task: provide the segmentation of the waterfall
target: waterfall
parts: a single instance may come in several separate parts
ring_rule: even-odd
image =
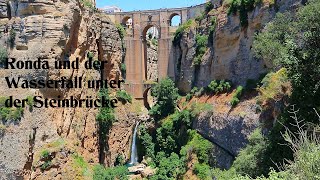
[[[138,128],[139,122],[138,122],[135,127],[132,140],[131,153],[130,161],[129,163],[130,165],[134,165],[134,164],[138,163],[138,155],[136,141],[137,130]]]

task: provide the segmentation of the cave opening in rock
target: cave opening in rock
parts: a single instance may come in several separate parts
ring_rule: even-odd
[[[159,32],[157,27],[152,25],[149,25],[144,29],[142,37],[143,39],[144,49],[144,53],[145,61],[144,59],[145,73],[145,81],[148,82],[157,82],[158,80],[158,60],[159,54],[158,56],[159,48],[159,44],[158,46],[159,40]]]

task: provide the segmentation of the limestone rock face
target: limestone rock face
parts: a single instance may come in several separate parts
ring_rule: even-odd
[[[83,80],[98,80],[102,76],[98,70],[89,70],[84,68],[84,63],[87,59],[88,51],[92,52],[94,59],[108,61],[102,74],[104,79],[121,79],[120,65],[122,58],[122,47],[120,37],[116,27],[108,18],[98,12],[94,12],[76,0],[56,0],[52,1],[42,0],[32,0],[8,1],[0,0],[0,47],[6,49],[10,58],[23,61],[28,60],[35,61],[39,58],[48,61],[51,69],[45,70],[24,70],[7,70],[0,66],[0,96],[12,96],[18,99],[23,99],[29,96],[41,96],[45,98],[55,98],[59,96],[67,99],[71,96],[84,99],[88,96],[96,98],[98,93],[96,89],[81,88],[75,89],[9,89],[3,77],[20,77],[27,80],[38,79],[57,80],[64,76],[68,79],[81,76]],[[74,168],[75,153],[83,157],[86,162],[93,165],[99,162],[100,149],[98,141],[98,127],[95,120],[98,109],[90,108],[49,108],[33,109],[25,108],[22,120],[15,121],[0,122],[1,129],[0,138],[0,179],[58,179],[65,177],[72,179],[78,179],[82,172]],[[52,68],[55,60],[66,61],[75,61],[78,56],[80,60],[80,69],[67,69],[59,70]],[[124,118],[117,122],[129,135],[132,124],[128,123],[120,124],[129,120]],[[119,151],[125,151],[130,146],[128,141],[120,141]],[[44,149],[50,152],[48,159],[40,158]],[[115,158],[106,157],[103,161],[113,164]],[[118,129],[111,129],[110,134],[114,133]],[[51,164],[48,168],[46,163],[49,159]],[[124,139],[131,139],[125,135]],[[111,139],[110,144],[116,141]],[[114,151],[112,157],[116,156]]]
[[[189,32],[185,33],[180,42],[180,45],[174,48],[176,69],[175,78],[179,87],[182,92],[189,92],[193,85],[200,87],[206,86],[213,80],[225,79],[230,80],[237,85],[245,85],[247,79],[256,79],[263,73],[264,73],[269,65],[255,58],[251,50],[254,38],[254,34],[259,31],[276,16],[276,11],[267,5],[265,5],[256,7],[253,11],[248,13],[248,27],[244,28],[240,25],[239,15],[227,15],[227,8],[222,6],[216,9],[216,11],[211,16],[217,16],[217,23],[215,32],[211,40],[213,45],[208,45],[207,51],[202,58],[201,64],[196,68],[192,63],[196,55],[195,48],[196,48],[195,37],[196,30],[192,28]],[[301,0],[293,0],[291,1],[277,1],[280,12],[287,10],[293,10],[301,4]],[[206,31],[203,28],[208,26],[209,20],[203,20],[198,31]]]
[[[7,5],[6,0],[0,0],[0,18],[6,18],[8,14],[6,13],[8,12],[7,9]]]
[[[157,81],[158,77],[158,55],[157,50],[158,46],[155,46],[151,45],[151,46],[147,48],[147,80],[156,81]]]

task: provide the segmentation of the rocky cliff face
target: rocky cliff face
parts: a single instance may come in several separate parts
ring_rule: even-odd
[[[49,62],[51,69],[47,70],[10,70],[0,69],[0,92],[1,96],[12,96],[23,99],[29,96],[41,95],[45,98],[57,97],[59,95],[64,98],[71,96],[82,98],[88,96],[97,97],[97,89],[78,89],[9,89],[4,79],[5,76],[21,77],[25,79],[49,79],[54,80],[64,76],[70,79],[76,76],[81,77],[85,80],[99,79],[102,75],[96,70],[77,69],[73,70],[58,70],[51,67],[55,60],[67,60],[74,61],[78,56],[80,60],[81,68],[87,57],[87,52],[92,52],[95,59],[108,61],[107,68],[103,74],[103,78],[114,79],[121,79],[120,63],[122,58],[121,43],[118,31],[108,18],[83,4],[77,0],[58,0],[54,1],[40,0],[28,1],[30,0],[12,1],[0,0],[0,40],[1,48],[7,49],[9,57],[24,61],[29,60],[35,61],[38,57]],[[36,109],[30,110],[26,108],[20,121],[1,122],[0,153],[0,179],[15,179],[19,178],[30,179],[54,179],[64,177],[74,179],[83,174],[73,165],[76,154],[83,157],[85,161],[91,165],[99,162],[99,147],[96,121],[95,117],[98,110],[93,108],[89,109],[80,108],[76,109],[71,108],[49,109]],[[129,148],[128,140],[132,130],[132,123],[122,123],[122,131],[116,128],[111,130],[110,134],[126,132],[128,136],[122,136],[126,141],[118,140],[120,152],[110,152],[110,156],[106,157],[105,164],[113,164],[116,154]],[[128,121],[128,116],[120,119],[119,123]],[[43,153],[48,150],[49,154],[43,159]],[[115,144],[114,140],[110,139],[109,144]],[[45,166],[49,159],[52,165]],[[94,1],[87,1],[93,5]]]
[[[150,46],[148,46],[147,51],[147,80],[156,81],[158,80],[158,47],[157,45],[153,45],[151,41],[150,44]]]
[[[210,12],[206,18],[200,22],[198,29],[192,28],[184,34],[179,44],[174,50],[175,53],[176,67],[180,67],[176,73],[176,81],[179,87],[182,92],[189,92],[193,86],[203,87],[209,84],[214,79],[224,79],[231,80],[234,84],[241,85],[245,85],[247,79],[257,79],[262,73],[266,72],[268,65],[254,57],[251,50],[255,32],[261,31],[265,24],[273,19],[277,12],[277,10],[281,12],[288,10],[293,10],[302,3],[301,0],[283,1],[277,1],[277,8],[270,8],[268,3],[258,6],[252,11],[248,13],[248,27],[241,27],[240,23],[239,14],[235,15],[227,15],[228,7],[222,5],[222,0],[220,6],[220,7]],[[193,65],[193,61],[196,55],[196,42],[195,38],[197,33],[204,32],[204,34],[208,34],[208,26],[210,26],[210,21],[211,17],[216,17],[216,27],[212,36],[209,36],[209,41],[213,41],[212,45],[209,44],[205,54],[202,56],[200,65],[197,67]]]
[[[206,19],[202,20],[198,28],[192,28],[183,34],[180,43],[174,50],[176,53],[176,66],[181,68],[176,74],[176,81],[180,90],[184,92],[189,92],[193,86],[203,87],[208,85],[212,80],[223,79],[231,80],[236,85],[245,85],[248,79],[257,79],[261,73],[265,72],[271,65],[254,58],[251,50],[255,33],[262,30],[264,26],[274,18],[276,14],[275,8],[270,8],[267,4],[256,7],[253,11],[248,13],[248,27],[244,28],[240,26],[239,15],[227,15],[227,9],[222,6],[210,13]],[[211,97],[204,96],[199,99],[195,98],[192,102],[205,102],[213,105],[213,112],[204,112],[194,121],[193,128],[216,145],[216,147],[213,153],[216,158],[217,167],[228,168],[232,165],[233,159],[246,144],[248,136],[252,133],[255,128],[262,124],[271,128],[272,124],[283,107],[281,103],[272,105],[270,109],[261,113],[256,111],[257,107],[255,97],[244,97],[236,108],[232,108],[230,104],[231,98],[229,93]],[[213,44],[208,46],[206,52],[203,56],[200,64],[197,68],[193,63],[196,55],[196,33],[202,32],[206,33],[211,15],[217,18],[216,28],[212,40]],[[283,12],[288,10],[293,12],[305,1],[294,0],[290,1],[277,1],[277,5],[278,11]]]

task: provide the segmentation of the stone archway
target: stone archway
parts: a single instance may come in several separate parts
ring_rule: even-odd
[[[133,22],[133,21],[132,17],[128,16],[126,16],[122,19],[121,23],[122,25],[128,28],[132,28]]]
[[[150,24],[146,26],[142,32],[143,46],[144,60],[143,58],[144,64],[144,70],[145,74],[144,75],[144,79],[145,83],[156,82],[158,81],[159,74],[158,72],[159,68],[158,66],[159,50],[158,41],[160,37],[160,28],[153,24]]]
[[[144,91],[143,96],[144,105],[149,111],[152,107],[152,103],[150,102],[151,100],[150,101],[151,91],[151,87],[149,87]]]
[[[181,23],[182,25],[182,19],[181,14],[177,13],[174,13],[170,15],[168,20],[169,24],[169,26],[175,26],[173,22],[173,20],[175,17],[179,17],[180,18],[179,22],[180,20],[178,27]]]
[[[158,48],[158,79],[166,77],[175,78],[175,64],[171,49],[172,49],[172,38],[177,27],[170,26],[172,18],[178,15],[181,16],[180,23],[184,23],[189,19],[199,16],[205,9],[205,4],[195,6],[180,8],[137,11],[127,12],[121,12],[107,15],[116,23],[120,24],[132,17],[133,22],[133,28],[129,30],[127,28],[127,33],[124,39],[126,48],[126,55],[125,59],[126,67],[126,82],[125,89],[137,99],[143,99],[145,88],[147,78],[147,65],[146,61],[147,55],[146,50],[146,34],[148,29],[153,26],[156,27],[159,33],[158,45],[157,50]]]

